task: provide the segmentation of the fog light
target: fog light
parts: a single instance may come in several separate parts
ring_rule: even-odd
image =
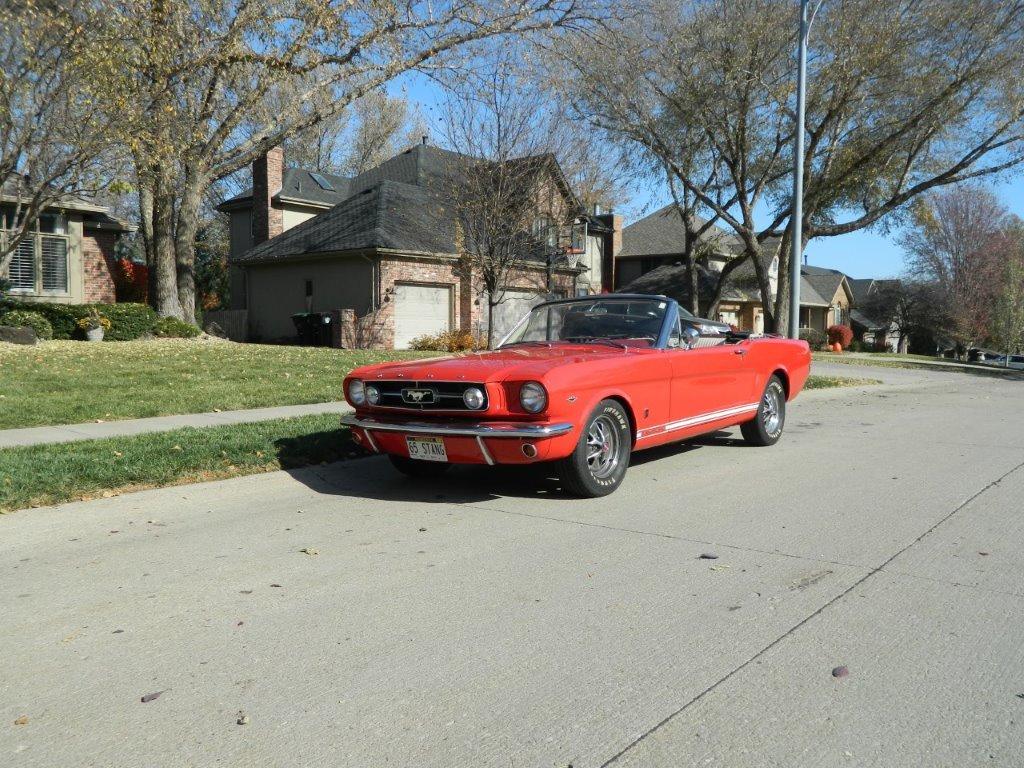
[[[465,404],[469,409],[474,410],[482,408],[485,400],[483,391],[476,387],[470,387],[465,390],[463,397]]]
[[[365,386],[365,396],[368,403],[372,405],[378,405],[380,398],[380,394],[377,388],[372,385]]]

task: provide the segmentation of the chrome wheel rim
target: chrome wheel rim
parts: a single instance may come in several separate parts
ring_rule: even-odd
[[[604,479],[613,474],[619,463],[619,452],[620,436],[614,421],[606,415],[601,415],[593,422],[588,430],[586,448],[586,458],[589,469],[593,477],[597,479]]]
[[[780,427],[782,416],[780,395],[776,387],[769,387],[765,392],[762,403],[762,416],[765,429],[769,434],[775,434]]]

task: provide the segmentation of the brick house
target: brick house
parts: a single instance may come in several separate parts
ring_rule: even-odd
[[[615,257],[616,289],[626,292],[662,293],[688,305],[689,281],[681,262],[685,232],[675,205],[670,204],[623,228],[622,247]],[[717,304],[710,307],[710,297],[718,276],[725,263],[744,250],[737,237],[713,225],[702,237],[712,246],[698,264],[701,309],[714,319],[729,323],[741,329],[764,332],[764,315],[753,263],[748,261],[736,268],[727,278]],[[823,331],[832,324],[850,325],[855,299],[851,279],[839,271],[805,264],[801,269],[800,326]],[[777,257],[766,255],[765,269],[769,277],[770,289],[774,295],[778,272]],[[769,240],[764,246],[769,255],[778,243]]]
[[[112,303],[116,301],[114,284],[115,248],[119,237],[135,228],[111,216],[108,208],[69,198],[60,205],[48,208],[41,214],[32,234],[19,243],[6,270],[0,275],[10,283],[9,294],[14,298],[26,301],[73,304],[94,303]],[[5,242],[14,226],[15,202],[11,197],[0,195],[0,241]]]
[[[445,182],[459,167],[460,155],[422,143],[353,178],[284,167],[281,149],[272,150],[253,164],[253,188],[217,207],[230,216],[232,308],[246,311],[249,337],[254,340],[283,340],[296,336],[291,315],[307,311],[334,312],[342,322],[335,339],[346,346],[404,348],[417,336],[457,329],[485,333],[487,305],[478,276],[465,268]],[[554,295],[593,293],[611,289],[612,253],[622,228],[620,216],[584,215],[556,164],[545,164],[537,183],[538,222],[573,219],[582,222],[581,253],[572,262],[556,260],[551,273]],[[507,331],[531,306],[548,296],[548,261],[526,255],[495,310],[495,339]]]

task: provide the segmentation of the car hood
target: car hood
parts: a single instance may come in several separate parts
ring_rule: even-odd
[[[352,374],[368,378],[420,380],[435,379],[441,381],[467,381],[480,382],[539,378],[553,368],[565,365],[647,353],[648,349],[620,349],[605,345],[555,344],[551,346],[527,345],[485,352],[396,363],[387,363],[360,369]]]

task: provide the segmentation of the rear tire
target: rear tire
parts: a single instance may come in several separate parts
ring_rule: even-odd
[[[784,427],[786,411],[786,400],[785,389],[779,377],[774,374],[769,380],[762,395],[755,418],[741,425],[741,433],[748,444],[761,447],[773,445],[780,439]]]
[[[437,462],[418,460],[392,454],[389,454],[389,459],[396,470],[410,477],[415,477],[419,478],[436,476],[448,471],[451,467],[450,463]]]
[[[600,402],[585,424],[576,447],[572,454],[558,462],[559,475],[564,490],[576,496],[591,498],[608,495],[618,488],[628,467],[632,448],[632,436],[629,420],[621,404],[611,399]]]

